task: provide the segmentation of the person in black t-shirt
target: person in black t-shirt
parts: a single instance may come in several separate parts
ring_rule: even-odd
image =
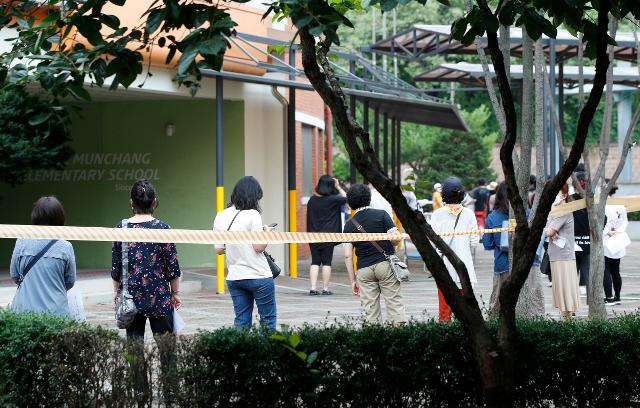
[[[480,178],[476,186],[470,193],[471,200],[468,203],[468,205],[473,204],[475,205],[474,213],[475,213],[478,225],[478,227],[483,228],[485,224],[485,220],[487,216],[488,200],[489,202],[490,193],[486,186],[486,181],[484,178]]]
[[[575,243],[583,250],[575,252],[576,258],[576,264],[579,275],[579,281],[580,291],[583,295],[587,293],[587,287],[589,278],[590,266],[590,229],[587,208],[573,212]],[[585,172],[577,172],[576,177],[580,185],[584,189],[586,185]],[[583,198],[577,191],[571,196],[575,201]]]
[[[345,262],[354,294],[360,295],[366,322],[381,323],[380,294],[384,297],[389,320],[395,323],[406,322],[406,315],[401,292],[401,284],[396,278],[385,255],[390,255],[395,253],[394,245],[399,241],[379,241],[378,243],[385,253],[382,253],[369,242],[355,242],[351,244],[345,244]],[[353,217],[362,227],[362,232],[353,221],[348,220],[344,227],[344,233],[356,233],[360,232],[375,233],[394,233],[398,231],[390,216],[385,211],[369,208],[371,200],[371,193],[368,187],[362,184],[354,184],[347,194],[347,200],[350,207],[356,211]],[[354,278],[353,251],[354,246],[357,259],[358,275]]]
[[[337,180],[328,175],[322,175],[318,182],[315,193],[310,199],[307,205],[307,232],[341,232],[341,212],[342,208],[346,203],[346,194]],[[312,259],[310,270],[310,282],[311,286],[309,295],[319,295],[320,293],[316,288],[319,271],[322,267],[322,272],[323,286],[322,295],[331,295],[332,293],[329,289],[329,284],[332,260],[335,243],[311,243],[310,247]]]

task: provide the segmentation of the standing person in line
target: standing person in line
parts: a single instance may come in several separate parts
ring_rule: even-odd
[[[434,184],[434,191],[432,196],[433,206],[433,211],[435,211],[438,209],[443,207],[442,191],[442,187],[441,183],[438,183]]]
[[[161,366],[164,372],[171,372],[174,361],[174,309],[181,308],[181,300],[179,296],[180,279],[181,273],[175,244],[166,244],[143,242],[127,242],[127,249],[127,290],[132,297],[138,312],[132,322],[126,329],[127,338],[131,340],[130,351],[136,358],[132,361],[133,381],[135,390],[142,396],[149,395],[149,379],[145,371],[146,364],[144,354],[144,337],[147,319],[158,344]],[[130,194],[130,205],[134,216],[119,223],[115,228],[170,229],[169,225],[155,218],[153,214],[159,202],[155,189],[146,179],[140,179],[133,184]],[[114,242],[112,248],[112,275],[115,304],[119,290],[123,290],[123,242]],[[167,402],[171,402],[174,390],[168,385],[163,385],[163,394]],[[162,335],[172,336],[160,342]]]
[[[260,317],[260,324],[274,330],[276,326],[276,309],[275,286],[272,273],[264,254],[267,244],[232,244],[216,246],[216,254],[225,254],[228,272],[226,281],[233,303],[235,315],[234,325],[238,328],[248,328],[252,326],[252,314],[255,301]],[[263,191],[258,181],[253,176],[244,176],[237,182],[232,192],[230,205],[224,210],[216,215],[213,226],[213,231],[240,231],[247,232],[268,231],[272,229],[263,224],[259,202],[263,196]]]
[[[516,316],[524,318],[531,318],[544,315],[544,297],[539,276],[543,250],[543,239],[541,239],[532,267],[520,292],[516,308]],[[500,239],[509,237],[507,232],[502,233],[484,234],[482,239],[485,250],[494,250],[494,267],[493,288],[490,299],[489,315],[497,317],[500,290],[509,273],[509,249]],[[509,217],[509,207],[507,186],[505,182],[501,182],[496,189],[495,209],[486,219],[486,229],[502,228]]]
[[[435,211],[432,216],[431,221],[432,227],[436,233],[477,230],[478,226],[476,219],[472,211],[462,206],[462,200],[466,196],[460,180],[455,177],[449,177],[444,181],[442,189],[442,196],[445,206]],[[472,285],[476,284],[477,280],[473,263],[472,252],[479,242],[479,237],[476,233],[443,238],[465,265]],[[439,321],[451,321],[451,311],[441,292],[438,288],[439,312]],[[452,279],[461,290],[460,279],[455,269],[446,257],[444,262]]]
[[[319,180],[314,194],[307,203],[307,232],[313,232],[342,233],[341,214],[342,208],[346,203],[346,193],[341,187],[339,181],[328,175],[322,175]],[[321,295],[333,295],[329,288],[329,282],[331,274],[331,267],[335,243],[309,243],[311,253],[310,282],[311,287],[309,295],[319,295],[316,285],[320,268],[322,269],[323,290]]]
[[[486,180],[483,178],[479,178],[476,186],[469,194],[471,198],[467,203],[467,205],[474,205],[474,213],[476,217],[477,223],[480,228],[484,228],[488,205],[489,195],[490,195],[489,191],[486,187]]]
[[[553,305],[560,310],[560,316],[562,320],[568,320],[580,308],[580,298],[578,288],[578,282],[575,258],[575,250],[574,223],[572,214],[567,214],[562,216],[549,219],[545,230],[550,241],[548,247],[548,253],[553,284],[552,289]],[[572,201],[569,195],[569,186],[565,183],[558,195],[557,205]]]
[[[408,189],[402,188],[402,193],[409,206],[412,210],[418,210],[419,207],[417,197],[415,193],[415,181],[409,180],[405,183],[409,186]]]
[[[587,286],[589,281],[590,261],[590,231],[588,215],[588,210],[585,208],[573,212],[575,241],[579,249],[575,254],[576,258],[576,265],[579,275],[579,285],[581,295],[587,295]],[[586,178],[584,172],[578,172],[576,177],[583,190],[586,186]],[[578,200],[583,198],[576,189],[574,194],[570,195],[573,200]]]
[[[76,267],[74,250],[72,244],[64,240],[18,239],[15,245],[10,265],[10,275],[18,288],[9,309],[18,312],[43,312],[63,316],[70,316],[67,291],[73,287],[76,279]],[[65,213],[62,204],[53,196],[43,196],[36,201],[31,212],[31,221],[33,225],[62,226],[65,222]]]
[[[405,308],[402,298],[401,283],[397,280],[385,255],[369,242],[356,242],[344,245],[345,257],[345,263],[352,288],[354,294],[360,296],[366,322],[381,323],[380,294],[384,298],[387,309],[387,316],[390,321],[397,324],[407,322]],[[362,184],[354,184],[347,193],[347,200],[350,207],[355,210],[354,220],[362,226],[363,232],[372,233],[397,233],[398,231],[391,218],[385,211],[371,208],[371,192],[368,187]],[[399,241],[377,241],[387,255],[395,254],[394,246]],[[348,220],[344,227],[344,233],[356,233],[360,232],[357,226],[352,220]],[[353,249],[354,245],[357,258],[358,273],[354,278],[353,255]]]
[[[489,314],[494,315],[498,310],[499,294],[502,286],[509,275],[509,248],[501,247],[501,237],[502,233],[483,234],[482,241],[485,250],[493,250],[494,254],[494,263],[493,286],[492,292],[490,297]],[[503,182],[498,185],[495,196],[495,208],[488,216],[486,220],[486,229],[502,228],[504,222],[509,220],[509,203],[506,183]]]
[[[604,244],[605,266],[604,279],[603,279],[605,294],[605,304],[611,306],[621,304],[620,293],[621,293],[622,281],[620,273],[620,261],[626,254],[626,247],[622,246],[612,251],[606,243],[613,237],[622,234],[626,234],[626,229],[628,225],[627,211],[624,205],[606,205],[605,210],[606,222],[604,230]],[[608,196],[613,196],[619,188],[615,185]]]
[[[143,340],[147,319],[154,336],[174,332],[174,308],[179,309],[182,305],[179,293],[181,272],[175,244],[170,243],[166,244],[142,242],[128,242],[128,264],[127,273],[128,291],[132,296],[138,312],[131,325],[126,329],[127,337],[134,340]],[[171,229],[169,225],[154,217],[153,214],[159,203],[158,196],[152,184],[145,179],[140,179],[133,184],[130,195],[130,206],[134,215],[126,221],[126,225],[119,223],[115,228]],[[118,291],[122,287],[123,259],[121,242],[114,242],[112,248],[112,265],[111,276],[113,280],[114,302]]]

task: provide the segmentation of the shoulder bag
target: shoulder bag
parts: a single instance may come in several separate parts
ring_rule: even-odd
[[[122,262],[122,269],[121,280],[122,284],[118,290],[116,298],[115,313],[115,317],[118,328],[123,329],[130,327],[138,311],[132,296],[128,290],[128,252],[129,242],[121,242]],[[122,222],[122,228],[128,228],[128,220],[124,219]]]
[[[410,272],[407,265],[403,262],[400,259],[397,255],[393,254],[387,254],[381,246],[375,241],[369,241],[385,258],[389,264],[394,275],[397,281],[402,282],[409,281],[410,276]],[[349,221],[355,226],[358,231],[362,233],[366,233],[366,232],[360,223],[355,220],[355,217],[351,217]]]
[[[19,277],[18,284],[18,289],[20,288],[25,278],[28,273],[33,267],[58,240],[50,240],[45,246],[42,250],[31,259],[22,272]]]
[[[267,251],[263,251],[263,253],[267,261],[269,267],[272,274],[272,278],[274,279],[279,276],[281,272],[281,268],[276,264],[275,260],[272,255],[270,255]],[[233,218],[227,230],[228,232],[235,220],[242,210],[239,210]]]

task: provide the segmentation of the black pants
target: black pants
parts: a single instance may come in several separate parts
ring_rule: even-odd
[[[603,279],[605,295],[608,299],[612,297],[612,283],[613,285],[613,290],[615,293],[615,298],[619,299],[621,290],[622,282],[620,274],[620,259],[614,259],[605,257],[605,266],[604,279]]]
[[[134,388],[136,392],[136,399],[139,406],[146,406],[152,401],[152,392],[149,384],[150,378],[153,378],[152,367],[148,364],[145,357],[144,336],[147,320],[149,320],[150,326],[158,347],[160,359],[161,372],[158,377],[160,380],[165,404],[170,405],[174,399],[173,392],[175,385],[170,382],[176,378],[173,374],[175,367],[175,338],[172,334],[174,325],[173,318],[173,312],[169,312],[165,317],[147,317],[139,313],[135,317],[130,327],[126,329],[130,354],[134,356],[131,365],[133,376]]]
[[[586,251],[575,252],[576,260],[576,264],[577,270],[579,274],[579,286],[588,286],[590,266],[590,253]]]
[[[155,336],[173,332],[173,313],[167,313],[167,315],[162,317],[147,317],[140,313],[138,313],[134,319],[130,327],[126,329],[127,337],[129,339],[140,338],[144,338],[147,318],[149,321],[153,335]]]

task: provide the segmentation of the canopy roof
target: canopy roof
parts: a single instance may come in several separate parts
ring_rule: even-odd
[[[345,94],[353,96],[360,101],[368,101],[371,108],[398,120],[408,122],[463,131],[468,131],[468,127],[461,116],[456,105],[444,100],[427,95],[424,91],[409,84],[373,65],[366,58],[341,50],[331,50],[338,59],[348,63],[349,69],[338,63],[331,61],[334,70],[339,78]],[[235,37],[227,38],[236,49],[244,52],[247,57],[241,58],[225,57],[225,61],[256,67],[264,71],[266,75],[256,75],[225,71],[203,70],[203,76],[219,76],[230,80],[307,90],[313,90],[302,69],[289,64],[273,53],[269,54],[267,62],[262,58],[257,58],[256,53],[265,52],[255,44],[265,44],[296,49],[297,45],[287,41],[249,35],[240,33]]]
[[[473,64],[464,62],[443,64],[433,69],[414,76],[414,81],[435,82],[458,82],[484,86],[485,82],[483,69],[481,64]],[[613,79],[614,83],[623,85],[638,86],[640,83],[640,75],[637,67],[633,66],[623,67],[617,66],[613,68]],[[562,68],[563,76],[563,82],[570,87],[577,85],[579,78],[579,68],[576,66],[565,66]],[[523,65],[510,65],[511,79],[521,82],[523,75]],[[591,82],[595,75],[595,67],[583,67],[583,76],[586,83]],[[491,76],[495,77],[492,64],[489,67]],[[556,65],[556,79],[560,70]]]
[[[435,54],[477,54],[475,43],[467,46],[451,38],[451,25],[415,25],[410,28],[391,36],[371,45],[367,50],[382,54],[395,55],[412,60],[417,60]],[[577,55],[579,40],[564,29],[558,29],[556,39],[551,39],[543,35],[543,45],[545,53],[549,52],[551,42],[555,42],[555,48],[558,60],[568,59]],[[636,46],[636,41],[633,33],[625,32],[619,32],[616,36],[617,45],[614,50],[616,59],[630,61],[637,61]],[[511,54],[518,57],[522,56],[522,29],[513,27],[510,31]],[[487,42],[486,35],[480,39],[483,44]]]

